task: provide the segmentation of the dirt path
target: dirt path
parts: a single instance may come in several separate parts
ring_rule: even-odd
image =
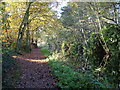
[[[20,78],[20,82],[17,84],[16,88],[58,88],[54,86],[56,85],[55,84],[57,83],[57,81],[54,76],[50,73],[50,68],[47,63],[48,61],[44,59],[45,57],[41,54],[43,53],[40,53],[39,49],[33,49],[31,53],[28,53],[24,55],[21,55],[16,57],[14,57],[18,59],[18,61],[20,64],[22,74]]]

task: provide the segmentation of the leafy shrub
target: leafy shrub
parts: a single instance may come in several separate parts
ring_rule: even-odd
[[[107,64],[106,67],[106,71],[105,71],[108,75],[108,76],[112,77],[113,83],[113,81],[118,84],[119,82],[118,83],[119,72],[118,67],[119,69],[119,61],[120,57],[119,59],[120,55],[120,27],[119,27],[115,25],[107,25],[102,29],[102,33],[104,37],[104,39],[107,45],[109,50],[109,54],[110,56],[107,62],[105,63]]]
[[[50,67],[51,65],[52,71],[57,78],[58,78],[59,82],[57,85],[58,87],[63,88],[110,88],[110,86],[108,85],[106,85],[98,81],[94,76],[95,75],[90,72],[84,73],[82,73],[76,72],[72,69],[69,67],[64,65],[63,62],[56,60],[50,60],[49,63]],[[107,83],[109,83],[108,81]]]
[[[44,48],[41,48],[40,50],[44,55],[45,56],[49,56],[51,54],[50,51]]]
[[[88,57],[92,66],[94,67],[92,68],[95,68],[99,66],[103,58],[106,53],[103,47],[102,48],[102,44],[99,42],[103,42],[102,41],[100,37],[99,38],[100,34],[93,33],[90,38],[89,41],[90,46],[87,48],[86,48],[88,52],[86,53],[88,53]]]
[[[95,69],[101,66],[101,67],[106,68],[100,72],[108,77],[109,77],[109,82],[112,83],[116,84],[116,86],[119,82],[118,81],[118,77],[119,69],[118,71],[119,65],[120,45],[119,40],[120,42],[120,27],[116,26],[118,25],[114,25],[106,24],[108,25],[104,26],[100,32],[96,34],[97,33],[93,33],[90,37],[89,42],[89,46],[90,47],[86,48],[88,57],[89,57],[88,59],[93,69]]]
[[[2,62],[3,72],[7,70],[16,64],[16,61],[13,57],[12,59],[12,55],[15,53],[9,48],[4,48],[3,46],[2,51]]]
[[[20,72],[15,70],[18,70],[16,69],[18,66],[17,62],[16,61],[12,56],[13,55],[15,55],[14,51],[11,49],[6,47],[2,47],[2,84],[3,86],[1,87],[6,88],[7,86],[7,88],[11,87],[10,88],[14,87],[13,84],[15,84],[15,83],[19,77],[20,73],[19,75]],[[13,80],[14,79],[16,80]]]

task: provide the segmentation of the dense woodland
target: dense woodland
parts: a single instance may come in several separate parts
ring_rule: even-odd
[[[3,87],[8,88],[13,87],[19,80],[20,74],[21,76],[20,66],[16,59],[11,56],[22,55],[25,53],[30,53],[33,48],[39,48],[39,51],[43,53],[48,59],[48,64],[51,68],[51,73],[55,76],[58,81],[59,82],[55,85],[60,88],[118,88],[120,83],[119,81],[120,79],[119,75],[120,71],[119,58],[120,60],[120,18],[118,12],[120,9],[120,3],[114,2],[69,2],[68,5],[61,8],[62,12],[60,17],[58,18],[57,12],[53,10],[53,6],[57,8],[60,3],[50,2],[52,3],[46,2],[1,2],[0,5],[1,6],[0,11],[2,17],[1,22],[1,26],[2,30],[1,34],[2,48],[2,69],[3,82],[2,80]]]

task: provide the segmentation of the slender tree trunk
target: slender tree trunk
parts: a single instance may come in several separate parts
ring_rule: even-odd
[[[32,3],[33,2],[29,2],[28,5],[28,7],[25,14],[22,22],[19,28],[18,36],[17,41],[16,48],[16,52],[20,52],[22,44],[22,41],[26,27],[28,23],[29,13],[30,7]]]
[[[29,27],[29,23],[27,24],[26,37],[26,47],[25,47],[28,53],[29,52],[30,52],[31,49],[30,44],[30,34]]]

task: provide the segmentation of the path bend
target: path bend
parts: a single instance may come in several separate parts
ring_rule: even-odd
[[[16,56],[18,57],[13,56],[13,57],[18,59],[18,63],[20,63],[20,70],[21,72],[20,81],[16,86],[16,88],[54,88],[58,89],[57,88],[55,85],[57,82],[56,78],[52,75],[50,71],[50,67],[48,66],[48,62],[45,58],[47,57],[43,56],[43,55],[40,51],[40,49],[36,48],[38,49],[33,49],[31,53],[29,53],[22,55]]]

